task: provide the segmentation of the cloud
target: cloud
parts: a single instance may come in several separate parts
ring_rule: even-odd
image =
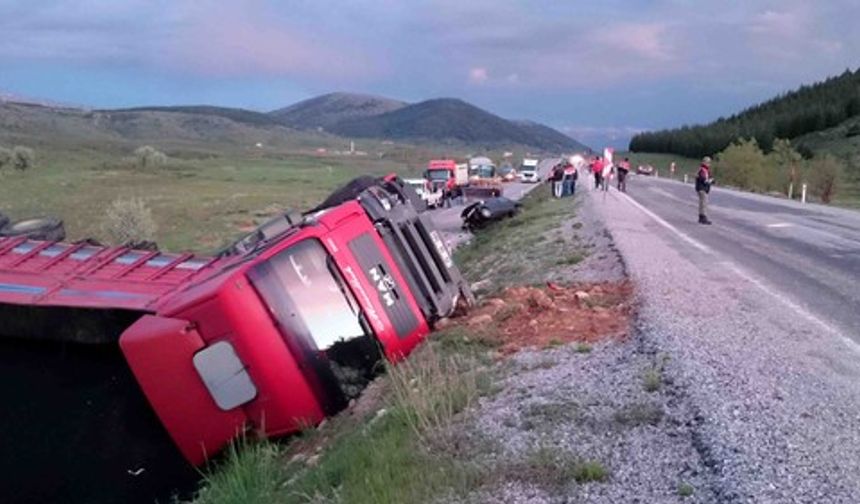
[[[487,69],[483,67],[474,67],[469,70],[468,77],[468,82],[472,84],[477,84],[479,85],[485,83],[489,77]]]
[[[269,75],[274,76],[306,76],[337,79],[365,77],[379,70],[363,53],[337,36],[318,37],[288,19],[280,18],[261,2],[247,2],[238,7],[211,5],[197,13],[194,21],[171,41],[172,51],[167,52],[168,59],[176,68],[189,68],[199,73],[215,76]]]
[[[605,48],[607,57],[625,58],[642,58],[656,62],[669,61],[675,59],[675,50],[667,36],[667,25],[663,23],[641,23],[629,22],[609,25],[592,30],[587,37]]]
[[[102,0],[86,0],[84,4],[63,0],[27,8],[15,3],[10,7],[0,6],[0,59],[86,62],[95,65],[136,65],[183,74],[218,77],[255,76],[287,76],[337,80],[355,78],[361,79],[382,72],[384,65],[368,57],[361,44],[352,39],[353,34],[324,33],[303,22],[301,17],[287,16],[263,0],[252,0],[239,3],[187,0],[119,3]]]

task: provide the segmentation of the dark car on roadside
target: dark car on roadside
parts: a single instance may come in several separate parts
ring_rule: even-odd
[[[480,229],[491,223],[507,218],[515,216],[519,211],[521,204],[506,197],[495,197],[473,203],[469,205],[462,211],[461,215],[464,229]]]

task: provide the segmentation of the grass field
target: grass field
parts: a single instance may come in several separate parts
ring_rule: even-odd
[[[102,227],[106,209],[117,198],[142,198],[151,211],[158,227],[155,240],[163,250],[212,252],[279,211],[289,209],[305,210],[318,204],[331,190],[357,176],[365,174],[381,175],[393,172],[418,177],[428,160],[442,156],[463,159],[471,152],[467,146],[393,144],[374,140],[355,142],[356,149],[364,150],[366,155],[348,155],[298,140],[286,147],[257,148],[207,142],[153,143],[170,156],[167,165],[141,170],[130,156],[136,145],[112,143],[96,144],[79,143],[72,145],[44,138],[44,143],[23,142],[35,148],[37,160],[34,168],[28,171],[0,170],[0,210],[15,220],[48,215],[63,218],[70,241],[85,238],[107,239]],[[502,150],[486,151],[476,151],[501,160]],[[520,149],[512,149],[514,161],[526,154]],[[340,150],[350,145],[340,138]],[[323,148],[327,151],[321,154],[315,151]]]
[[[155,241],[165,250],[192,250],[210,252],[282,208],[308,209],[320,201],[335,187],[361,174],[383,174],[395,171],[414,175],[418,169],[396,161],[344,156],[320,157],[308,155],[281,155],[269,158],[240,158],[220,157],[190,160],[173,160],[166,166],[144,170],[113,158],[83,155],[54,160],[43,160],[36,168],[26,172],[0,172],[0,210],[15,219],[44,215],[54,215],[64,219],[69,239],[103,237],[102,224],[106,208],[116,198],[141,197],[151,209],[158,228]]]

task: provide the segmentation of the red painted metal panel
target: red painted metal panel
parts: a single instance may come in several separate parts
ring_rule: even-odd
[[[120,338],[120,346],[138,382],[159,418],[185,457],[193,464],[200,465],[211,455],[218,452],[234,437],[244,429],[246,419],[241,407],[224,412],[216,405],[194,367],[192,360],[194,354],[206,346],[197,331],[189,327],[188,321],[147,315],[127,329]]]
[[[217,267],[218,259],[210,257],[198,257],[191,254],[162,254],[157,252],[133,250],[125,248],[37,241],[18,238],[0,238],[0,303],[97,308],[116,308],[154,311],[154,305],[197,275]]]

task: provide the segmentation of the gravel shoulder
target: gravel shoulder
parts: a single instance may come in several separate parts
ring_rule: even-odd
[[[638,336],[642,345],[668,356],[664,375],[685,398],[692,442],[706,471],[704,478],[709,490],[701,496],[703,502],[844,503],[858,502],[860,485],[860,356],[854,343],[803,312],[772,287],[712,249],[702,250],[658,223],[616,192],[592,198],[594,213],[604,221],[639,291]]]
[[[713,474],[698,446],[698,413],[687,398],[686,390],[665,373],[673,360],[634,324],[626,334],[593,345],[571,344],[523,350],[497,365],[496,393],[483,397],[455,428],[471,459],[493,476],[459,502],[475,503],[551,503],[576,502],[610,503],[629,502],[655,503],[715,502]],[[576,197],[575,216],[558,231],[580,244],[585,259],[576,264],[544,263],[537,278],[520,278],[516,281],[557,281],[561,283],[616,282],[626,278],[626,266],[605,226],[595,193],[583,192]],[[601,478],[581,477],[582,466],[590,463],[604,471]],[[559,247],[559,241],[548,240],[535,246],[542,249]],[[485,271],[484,278],[493,279],[492,271]]]

